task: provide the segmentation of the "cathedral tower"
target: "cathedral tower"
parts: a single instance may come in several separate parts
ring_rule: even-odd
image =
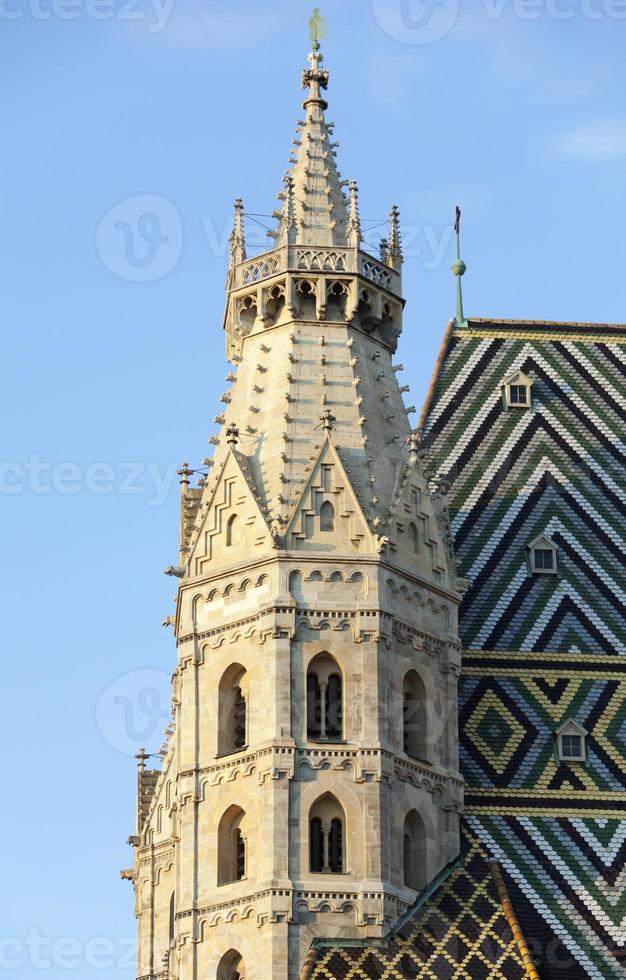
[[[160,772],[147,770],[141,757],[133,877],[139,930],[138,977],[186,980],[297,980],[313,941],[374,939],[386,935],[458,852],[462,790],[457,751],[457,682],[461,664],[456,615],[460,598],[443,497],[427,484],[421,465],[418,434],[412,433],[393,358],[402,327],[402,248],[396,207],[378,258],[363,250],[356,183],[340,180],[324,95],[329,78],[317,43],[301,80],[307,95],[283,186],[272,249],[251,259],[246,254],[243,203],[236,201],[224,323],[227,356],[232,365],[207,476],[192,488],[189,468],[182,468],[180,559],[168,571],[179,580],[175,625],[178,656],[173,683],[173,722]]]

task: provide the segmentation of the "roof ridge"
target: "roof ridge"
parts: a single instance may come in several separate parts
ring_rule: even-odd
[[[500,903],[503,911],[521,955],[525,970],[530,980],[540,980],[525,938],[520,926],[517,915],[511,901],[497,861],[490,861],[489,865]]]
[[[594,329],[603,328],[626,330],[626,323],[617,323],[578,321],[551,320],[533,319],[516,319],[497,317],[483,317],[473,316],[468,318],[468,323],[492,324],[518,326],[548,326],[563,327],[586,328]]]

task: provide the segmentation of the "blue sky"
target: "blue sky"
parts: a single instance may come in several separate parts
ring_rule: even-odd
[[[3,533],[5,800],[0,817],[5,852],[1,911],[0,966],[18,977],[132,978],[133,889],[117,875],[133,858],[124,840],[134,830],[134,754],[142,740],[157,750],[166,722],[167,679],[175,661],[171,632],[161,627],[175,587],[161,570],[176,560],[178,464],[204,458],[226,372],[221,325],[226,241],[234,197],[243,195],[248,212],[271,213],[300,111],[299,75],[307,53],[307,22],[312,5],[295,0],[203,0],[0,0],[3,153],[0,158],[0,308],[3,325],[0,487]],[[329,118],[335,119],[342,175],[359,180],[362,219],[374,244],[392,203],[400,205],[406,241],[405,292],[408,301],[400,353],[413,404],[421,404],[444,326],[455,307],[450,225],[455,204],[462,206],[466,310],[469,314],[554,319],[624,321],[623,288],[626,137],[625,74],[626,3],[622,0],[432,0],[327,0],[326,64],[331,70]],[[259,252],[265,230],[249,221],[252,249]],[[158,218],[137,226],[145,212]]]

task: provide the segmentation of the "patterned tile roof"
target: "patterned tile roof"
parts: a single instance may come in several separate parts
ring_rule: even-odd
[[[461,634],[465,649],[463,678],[460,686],[461,758],[467,785],[465,801],[470,826],[512,880],[511,895],[543,978],[610,978],[626,976],[626,572],[626,325],[544,323],[471,319],[468,329],[448,329],[421,424],[434,480],[450,485],[450,511],[460,573],[472,581],[461,611]],[[555,731],[570,718],[589,731],[585,763],[561,763],[556,753]],[[531,574],[527,546],[542,534],[557,546],[558,575]],[[503,380],[520,370],[532,380],[532,405],[524,410],[505,407]]]
[[[310,980],[419,980],[489,980],[520,980],[535,976],[531,966],[524,966],[524,938],[514,936],[497,887],[498,874],[490,866],[485,849],[479,843],[475,835],[467,833],[464,865],[454,870],[432,898],[407,923],[401,931],[386,943],[376,946],[332,947],[320,949],[310,976]]]
[[[474,650],[517,650],[626,653],[626,622],[623,611],[626,600],[626,489],[623,478],[626,459],[626,328],[610,327],[610,339],[598,339],[601,327],[507,325],[488,330],[472,320],[469,330],[453,332],[425,427],[426,444],[433,450],[435,474],[452,484],[451,512],[460,571],[473,582],[464,604],[462,627],[464,647]],[[530,576],[527,565],[527,544],[542,532],[550,536],[559,548],[559,576]],[[517,368],[533,378],[532,410],[504,410],[501,384]]]

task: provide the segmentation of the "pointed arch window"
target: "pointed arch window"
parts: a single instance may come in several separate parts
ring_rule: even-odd
[[[403,747],[405,753],[415,759],[426,761],[427,757],[427,703],[424,683],[416,671],[412,670],[406,674],[403,684]]]
[[[245,879],[247,872],[246,814],[240,807],[233,805],[223,814],[218,827],[218,885],[223,885]]]
[[[408,528],[410,546],[413,552],[416,553],[419,551],[419,534],[417,526],[414,522],[410,522]]]
[[[170,899],[169,916],[169,941],[171,945],[174,941],[175,937],[175,920],[176,916],[175,903],[175,893],[173,891]]]
[[[307,735],[309,739],[332,740],[340,740],[343,735],[343,683],[341,671],[336,661],[328,653],[322,653],[312,660],[307,672]]]
[[[246,980],[246,971],[244,961],[242,957],[238,951],[231,949],[221,958],[217,969],[216,980]]]
[[[343,874],[345,866],[345,817],[343,809],[337,799],[331,794],[325,794],[314,805],[311,809],[309,817],[309,835],[310,869],[311,873]]]
[[[423,822],[416,810],[411,810],[404,820],[403,839],[403,874],[405,887],[418,891],[425,887],[427,880],[425,861],[425,830]]]
[[[238,529],[238,518],[237,514],[232,514],[228,519],[226,527],[226,547],[230,547],[237,541]]]
[[[321,506],[320,511],[320,530],[324,532],[333,532],[335,529],[335,510],[333,504],[326,500]]]
[[[248,734],[248,693],[249,687],[247,670],[240,664],[231,664],[224,673],[220,681],[218,693],[218,754],[223,755],[239,751],[247,746]]]

